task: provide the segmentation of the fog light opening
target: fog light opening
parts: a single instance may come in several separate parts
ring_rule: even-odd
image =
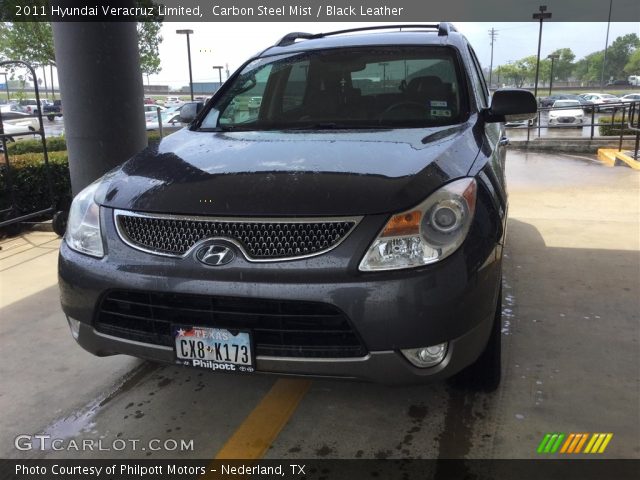
[[[424,347],[409,349],[402,349],[401,352],[414,366],[421,368],[426,368],[435,366],[442,362],[447,352],[448,343],[446,342],[440,344]]]
[[[67,317],[67,319],[71,332],[72,335],[75,340],[78,340],[79,336],[80,324],[81,322],[77,320],[70,317]]]

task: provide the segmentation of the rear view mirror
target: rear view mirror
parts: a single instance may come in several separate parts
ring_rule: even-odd
[[[182,123],[191,123],[195,119],[197,115],[202,109],[204,105],[203,102],[191,102],[185,104],[180,110],[180,114],[179,118]]]
[[[501,122],[524,121],[535,118],[537,111],[537,103],[535,98],[531,92],[521,89],[499,89],[493,95],[491,105],[488,109],[484,109],[482,113],[486,122]]]

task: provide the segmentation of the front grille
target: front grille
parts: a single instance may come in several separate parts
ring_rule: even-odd
[[[248,260],[278,260],[303,257],[322,253],[336,247],[350,232],[359,219],[324,219],[316,221],[243,219],[237,220],[209,219],[205,217],[183,218],[135,214],[116,211],[116,219],[118,230],[123,240],[136,248],[166,255],[182,256],[200,240],[217,237],[230,239],[239,244]]]
[[[559,121],[565,123],[572,123],[575,121],[575,117],[571,116],[569,117],[559,117]]]
[[[327,304],[297,301],[268,300],[232,297],[218,297],[182,294],[123,291],[112,291],[102,299],[95,323],[96,330],[109,335],[151,344],[173,346],[172,325],[202,326],[252,331],[256,355],[283,357],[304,357],[327,358],[360,357],[366,355],[367,351],[345,315],[339,309]]]

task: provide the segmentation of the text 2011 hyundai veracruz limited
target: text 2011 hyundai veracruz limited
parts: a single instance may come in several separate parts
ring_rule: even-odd
[[[355,34],[290,34],[243,65],[198,113],[195,104],[180,113],[190,125],[138,154],[76,195],[58,260],[61,301],[73,335],[84,348],[97,355],[123,354],[214,370],[353,378],[392,383],[403,383],[444,378],[464,370],[484,388],[496,388],[500,378],[501,265],[507,209],[504,173],[504,120],[530,119],[536,112],[536,101],[528,91],[498,90],[491,100],[480,66],[467,40],[447,23],[401,29],[363,29]]]

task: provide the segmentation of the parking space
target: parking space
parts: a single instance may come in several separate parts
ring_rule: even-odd
[[[268,376],[234,376],[150,363],[128,357],[96,358],[75,345],[59,307],[56,280],[56,250],[59,240],[45,232],[29,232],[17,238],[2,240],[0,254],[0,334],[4,339],[0,369],[5,388],[0,393],[0,453],[3,457],[92,458],[206,458],[239,456],[277,458],[534,458],[542,436],[549,431],[613,432],[614,436],[605,455],[614,458],[639,458],[640,425],[628,419],[637,409],[640,354],[638,325],[640,306],[637,291],[640,269],[640,175],[629,168],[607,168],[594,161],[558,154],[510,153],[507,160],[510,197],[508,244],[505,256],[503,320],[504,376],[500,389],[494,394],[472,393],[452,383],[395,387],[321,379],[284,379]],[[38,433],[66,440],[100,440],[110,447],[117,438],[127,442],[126,448],[87,452],[42,450],[20,451],[13,446],[16,435]],[[193,448],[179,451],[181,440]],[[162,439],[162,444],[149,444],[152,439]]]

